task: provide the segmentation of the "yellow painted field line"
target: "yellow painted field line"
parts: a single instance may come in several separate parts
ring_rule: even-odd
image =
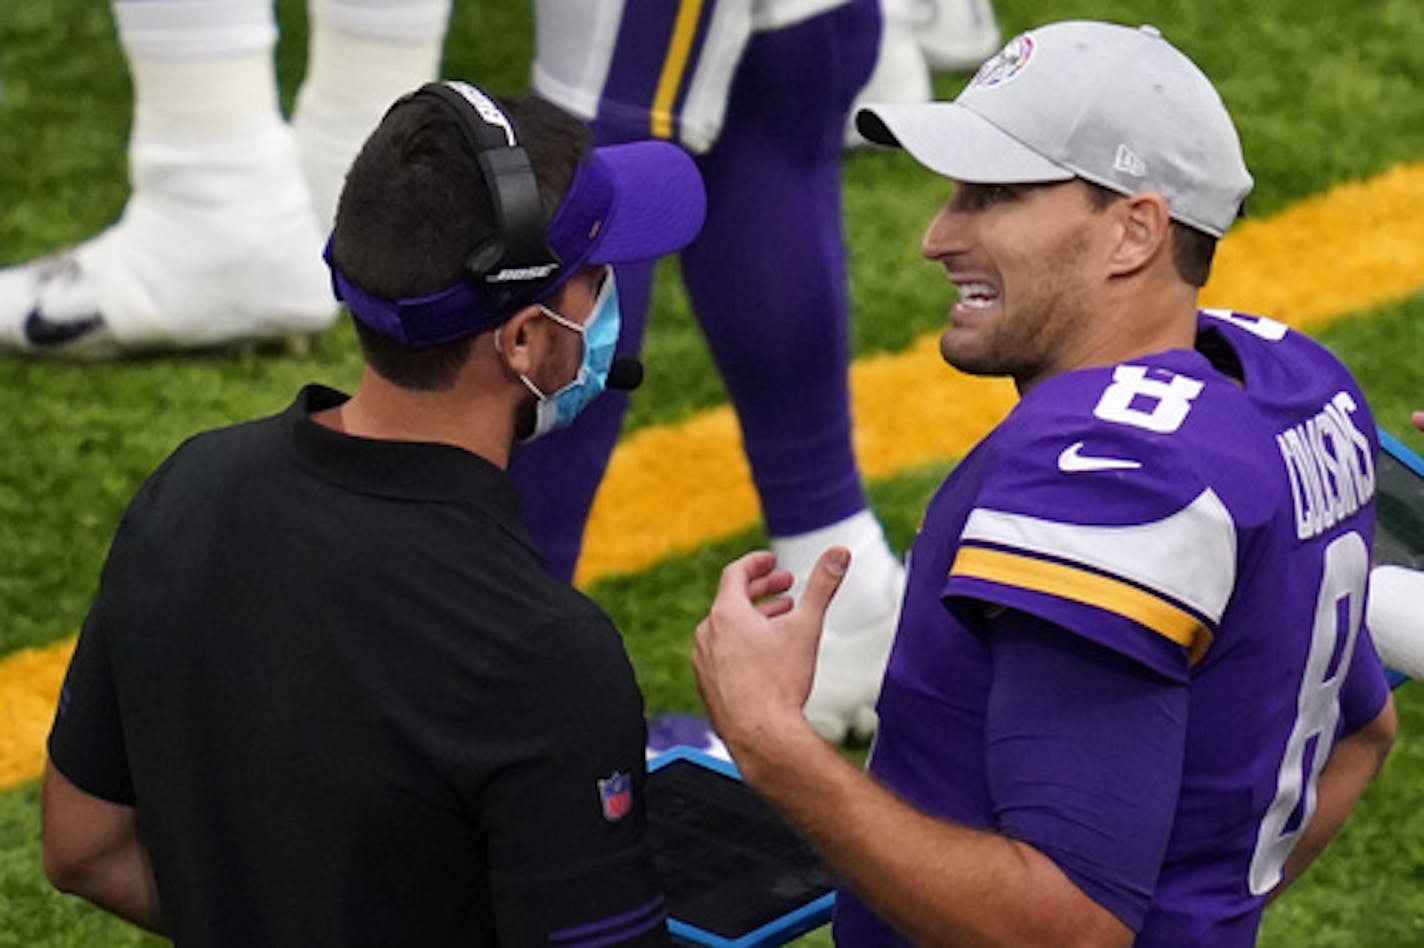
[[[1298,328],[1315,329],[1346,312],[1357,312],[1400,300],[1424,287],[1424,160],[1396,166],[1373,179],[1336,185],[1325,193],[1304,200],[1269,219],[1244,221],[1236,226],[1219,247],[1216,275],[1202,294],[1207,306],[1225,306],[1278,318]]]
[[[1337,316],[1395,302],[1424,287],[1424,163],[1400,165],[1373,179],[1340,185],[1265,220],[1241,222],[1219,248],[1215,277],[1203,294],[1203,302],[1270,315],[1302,328],[1318,328]],[[585,584],[607,575],[641,571],[659,560],[743,531],[760,516],[734,418],[726,406],[697,414],[683,423],[639,430],[619,445],[594,505],[578,579]],[[901,352],[858,359],[850,371],[857,453],[866,478],[883,479],[915,466],[959,457],[1009,409],[1014,398],[1007,382],[969,379],[947,368],[939,359],[935,335],[930,333]],[[46,648],[25,651],[0,660],[0,790],[37,777],[43,761],[43,745],[73,638]]]
[[[44,757],[44,744],[54,713],[64,671],[74,646],[74,639],[70,637],[59,643],[42,648],[21,650],[0,660],[0,790],[34,779],[41,773]]]

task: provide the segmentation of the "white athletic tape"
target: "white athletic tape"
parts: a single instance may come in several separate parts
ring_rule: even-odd
[[[1424,681],[1424,572],[1393,565],[1384,565],[1374,569],[1371,574],[1367,614],[1367,622],[1379,654],[1386,665],[1404,673],[1416,680]]]

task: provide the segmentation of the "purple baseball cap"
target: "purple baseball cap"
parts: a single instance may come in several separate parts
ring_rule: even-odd
[[[679,147],[663,141],[647,141],[593,148],[579,166],[564,198],[544,232],[556,263],[528,268],[504,269],[480,279],[468,275],[440,292],[390,301],[370,294],[340,272],[332,260],[329,240],[324,254],[336,294],[362,323],[411,348],[429,347],[494,328],[521,308],[551,296],[584,266],[645,261],[682,249],[699,233],[707,206],[701,177],[691,157]]]

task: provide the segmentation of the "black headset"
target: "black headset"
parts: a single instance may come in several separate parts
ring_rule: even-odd
[[[463,143],[480,166],[495,216],[495,234],[472,251],[465,262],[465,276],[482,290],[495,307],[502,309],[527,292],[531,284],[548,282],[563,264],[549,246],[546,235],[546,225],[537,182],[524,147],[518,143],[513,123],[490,97],[468,83],[431,82],[421,87],[412,96],[439,102],[456,121]]]
[[[489,96],[469,83],[431,82],[411,95],[437,101],[453,116],[467,150],[477,160],[483,174],[496,221],[496,233],[473,250],[466,259],[465,276],[495,311],[508,311],[513,305],[529,302],[531,289],[550,284],[564,265],[548,244],[544,215],[537,182],[525,150],[519,143],[512,121]],[[643,377],[643,367],[637,356],[621,355],[614,358],[605,383],[610,389],[629,390],[637,388]]]

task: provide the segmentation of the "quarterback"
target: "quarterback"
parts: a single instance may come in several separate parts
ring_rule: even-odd
[[[900,147],[955,187],[924,235],[922,250],[959,290],[940,343],[946,361],[965,372],[1011,376],[1022,400],[957,467],[931,501],[911,552],[906,595],[878,706],[881,726],[865,775],[815,739],[790,711],[809,682],[817,616],[836,590],[849,551],[829,549],[796,607],[773,595],[790,585],[769,554],[752,554],[730,565],[698,634],[694,662],[712,718],[747,779],[811,838],[848,885],[837,904],[836,939],[845,944],[1253,945],[1265,901],[1290,884],[1331,839],[1386,756],[1396,725],[1384,673],[1362,620],[1373,533],[1376,430],[1363,394],[1340,362],[1313,341],[1268,318],[1196,306],[1218,240],[1233,222],[1251,185],[1232,120],[1208,79],[1154,29],[1065,21],[1013,38],[954,102],[867,107],[857,118],[867,138]]]

